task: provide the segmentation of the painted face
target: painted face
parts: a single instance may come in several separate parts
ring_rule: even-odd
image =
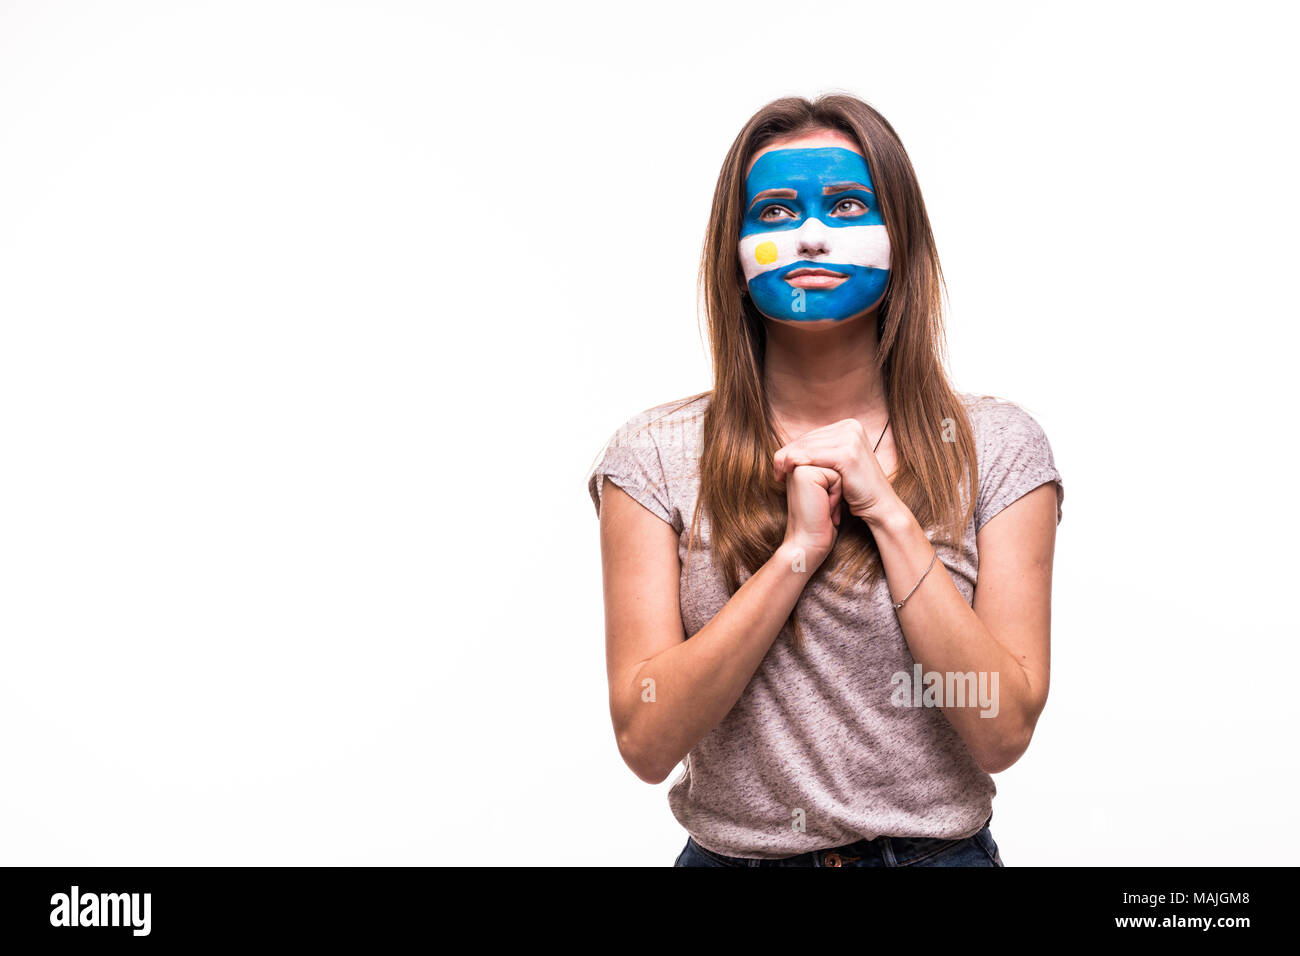
[[[758,157],[746,179],[746,209],[738,250],[751,298],[760,312],[773,319],[788,321],[846,320],[866,312],[883,298],[889,277],[890,245],[864,156],[844,147],[773,149]]]

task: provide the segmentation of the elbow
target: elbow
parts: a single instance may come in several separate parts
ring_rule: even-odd
[[[990,775],[1002,772],[1014,764],[1022,756],[1024,751],[1006,748],[996,752],[982,755],[977,758],[977,763],[983,772]]]
[[[987,774],[999,773],[1011,767],[1021,758],[1028,748],[1034,729],[1032,724],[1021,723],[1015,728],[998,734],[973,754],[980,769]]]
[[[1037,721],[1045,706],[1046,698],[1045,692],[1041,697],[1033,698],[1020,702],[997,719],[987,721],[993,726],[978,748],[972,748],[972,752],[980,769],[987,774],[995,774],[1006,770],[1016,763],[1027,751],[1036,727]]]
[[[638,778],[647,784],[656,785],[663,783],[668,777],[671,771],[652,766],[633,767],[630,763],[629,765]]]
[[[649,784],[656,785],[665,781],[671,773],[675,764],[669,764],[660,756],[647,747],[630,731],[624,730],[616,734],[619,752],[624,762],[639,779]]]

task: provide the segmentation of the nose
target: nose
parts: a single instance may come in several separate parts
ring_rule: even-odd
[[[829,250],[829,236],[827,228],[819,219],[808,219],[799,230],[798,255],[805,258],[814,256],[827,254]]]

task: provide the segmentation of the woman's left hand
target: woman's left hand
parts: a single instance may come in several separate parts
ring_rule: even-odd
[[[857,419],[850,418],[808,432],[781,448],[773,458],[776,478],[782,482],[797,465],[813,465],[833,469],[841,475],[843,500],[851,513],[866,520],[877,508],[896,500],[896,496],[873,451],[864,428]]]

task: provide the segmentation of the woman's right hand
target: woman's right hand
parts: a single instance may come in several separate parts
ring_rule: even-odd
[[[832,469],[810,465],[799,465],[785,478],[788,516],[784,545],[802,550],[810,573],[818,567],[829,553],[837,537],[842,493],[842,483],[839,473]]]

